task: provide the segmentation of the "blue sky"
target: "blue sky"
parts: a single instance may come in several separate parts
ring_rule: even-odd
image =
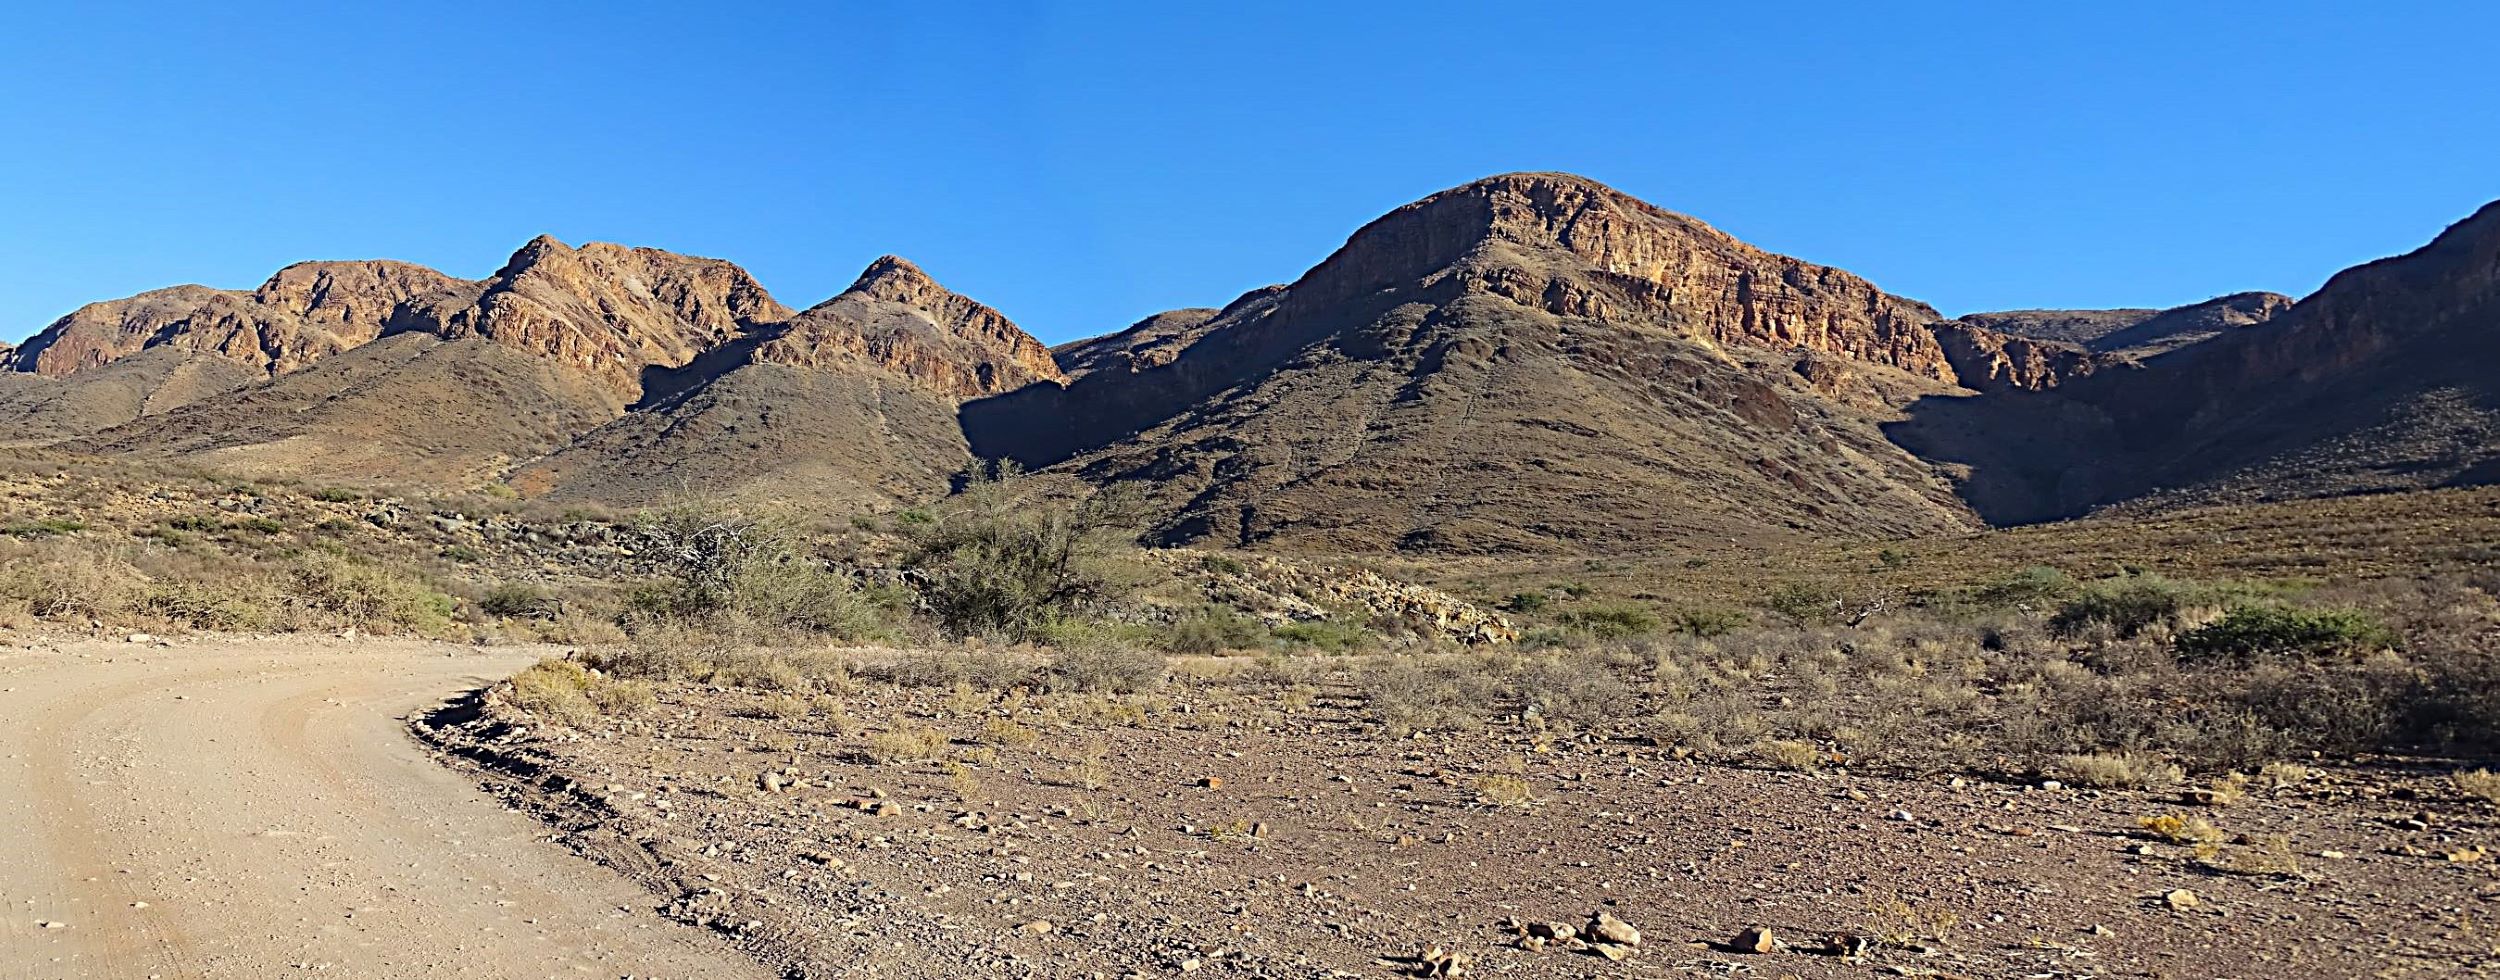
[[[1441,188],[1512,169],[1578,171],[1772,249],[1851,270],[1950,312],[2017,307],[2163,306],[2254,287],[2304,294],[2340,267],[2415,247],[2500,191],[2500,82],[2489,71],[2500,9],[2488,4],[2045,4],[1321,3],[1199,4],[75,3],[27,0],[0,12],[0,340],[16,340],[82,303],[182,281],[245,288],[296,259],[394,257],[481,277],[533,234],[647,245],[737,260],[795,307],[837,292],[875,255],[898,252],[1052,342],[1108,331],[1162,308],[1221,304],[1247,288],[1292,278],[1377,214]]]

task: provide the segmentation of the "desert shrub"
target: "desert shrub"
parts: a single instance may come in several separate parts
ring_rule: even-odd
[[[810,690],[812,686],[801,670],[788,658],[772,653],[756,651],[730,651],[711,658],[711,674],[703,679],[712,684],[764,691],[799,692]]]
[[[1488,657],[1446,656],[1389,659],[1357,674],[1355,681],[1391,733],[1476,729],[1513,699],[1513,693],[1504,682],[1504,666]]]
[[[2361,611],[2341,609],[2306,609],[2264,605],[2241,605],[2230,608],[2222,618],[2183,633],[2176,643],[2182,657],[2201,660],[2226,659],[2245,661],[2260,656],[2315,656],[2359,653],[2394,645],[2396,636],[2374,616]]]
[[[303,605],[359,627],[384,632],[406,631],[436,637],[454,637],[462,633],[452,619],[454,604],[452,598],[408,574],[380,565],[332,553],[316,552],[300,557],[292,568],[288,593]]]
[[[933,761],[945,757],[948,739],[942,732],[923,726],[904,726],[870,736],[863,752],[870,761],[882,764]]]
[[[1564,627],[1580,631],[1600,640],[1620,639],[1656,632],[1661,625],[1658,616],[1647,608],[1629,604],[1607,604],[1569,610],[1554,616],[1555,621]]]
[[[243,531],[266,536],[281,533],[286,530],[286,525],[279,520],[263,516],[250,516],[233,520],[227,523],[226,528],[233,531]]]
[[[0,553],[0,600],[22,607],[32,617],[48,619],[111,619],[121,614],[145,586],[144,577],[128,561],[94,548],[76,547],[67,542],[47,541],[12,546]]]
[[[848,578],[803,550],[797,531],[783,522],[678,508],[644,518],[640,529],[666,567],[666,580],[634,596],[633,605],[642,618],[691,622],[852,639],[870,638],[884,632],[879,610]]]
[[[87,526],[84,522],[63,518],[15,519],[0,525],[0,534],[22,538],[46,537],[70,534],[85,530]]]
[[[349,488],[337,487],[318,489],[311,496],[313,500],[329,503],[355,503],[365,500],[365,494],[361,491]]]
[[[1271,634],[1256,620],[1224,607],[1208,606],[1177,618],[1164,632],[1160,644],[1167,652],[1186,655],[1205,655],[1263,646]]]
[[[1295,622],[1276,627],[1272,632],[1276,640],[1289,645],[1307,647],[1330,653],[1342,653],[1362,649],[1373,639],[1367,628],[1361,624],[1343,620],[1330,619]]]
[[[1132,693],[1161,686],[1168,674],[1168,664],[1162,656],[1152,652],[1105,644],[1076,647],[1060,651],[1046,668],[1045,678],[1052,690],[1106,693]]]
[[[1515,682],[1525,710],[1532,709],[1538,716],[1577,725],[1594,726],[1612,722],[1635,713],[1640,707],[1638,693],[1605,662],[1593,656],[1569,654],[1539,658],[1524,665]]]
[[[1228,556],[1210,553],[1199,556],[1202,569],[1215,574],[1224,575],[1241,575],[1247,571],[1247,565],[1238,559]]]
[[[1504,599],[1500,605],[1503,610],[1514,613],[1535,613],[1545,608],[1550,600],[1543,592],[1520,592],[1511,595]]]
[[[581,664],[570,659],[548,658],[516,674],[506,682],[503,694],[506,701],[515,707],[553,723],[577,727],[596,718],[599,712],[588,693],[594,684],[593,675]]]
[[[1720,636],[1752,626],[1752,616],[1743,610],[1716,606],[1699,606],[1680,609],[1670,615],[1665,627],[1674,632],[1704,638]]]
[[[1489,805],[1509,807],[1530,805],[1536,801],[1529,783],[1517,776],[1506,774],[1494,774],[1477,778],[1471,783],[1480,801]]]
[[[2469,771],[2459,771],[2451,776],[2452,783],[2459,793],[2469,798],[2489,802],[2500,802],[2500,775],[2485,768]]]
[[[1845,599],[1838,591],[1827,586],[1809,583],[1791,582],[1776,587],[1764,598],[1764,605],[1773,612],[1799,624],[1816,625],[1831,622],[1840,616]]]
[[[275,622],[281,598],[255,576],[240,576],[215,582],[161,581],[149,583],[138,595],[135,609],[145,615],[201,630],[252,630],[268,628]]]
[[[861,664],[856,669],[860,676],[869,680],[915,688],[950,688],[964,686],[983,691],[1002,690],[1033,680],[1035,672],[1032,663],[985,650],[966,650],[959,652],[920,651],[909,653],[888,661]]]
[[[2122,638],[2130,638],[2156,625],[2174,624],[2196,598],[2196,589],[2150,573],[2117,577],[2093,582],[2063,604],[2049,622],[2053,631],[2063,635],[2077,635],[2092,627],[2103,627]]]
[[[554,618],[559,605],[545,589],[528,583],[504,582],[492,587],[479,601],[478,608],[487,615],[505,618],[533,619]]]
[[[2157,757],[2144,753],[2116,751],[2061,756],[2045,767],[2046,774],[2073,786],[2107,789],[2138,789],[2159,788],[2175,784],[2185,777],[2177,768]]]
[[[1042,499],[1041,490],[1003,465],[976,477],[930,521],[902,525],[912,545],[904,565],[918,573],[920,593],[942,628],[957,636],[993,634],[1013,639],[1030,639],[1041,635],[1049,622],[1089,611],[1131,589],[1138,574],[1127,529],[1136,520],[1137,502],[1127,490],[1105,489],[1069,503]]]
[[[1824,752],[1810,742],[1792,739],[1779,739],[1760,742],[1752,747],[1751,754],[1761,764],[1770,768],[1795,771],[1809,771],[1819,768],[1826,760]]]
[[[1969,597],[1971,601],[1982,606],[2027,608],[2060,601],[2075,593],[2080,587],[2074,579],[2059,569],[2047,566],[2033,566],[2008,577],[1971,590]]]

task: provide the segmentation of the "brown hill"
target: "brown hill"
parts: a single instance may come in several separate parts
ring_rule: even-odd
[[[528,495],[642,504],[681,494],[729,496],[822,506],[878,508],[946,493],[950,478],[973,462],[954,417],[958,400],[1062,378],[1044,347],[992,308],[946,290],[907,261],[889,255],[875,261],[843,294],[699,359],[681,371],[654,376],[645,404],[570,445],[515,470],[510,481]]]
[[[1974,522],[1927,466],[1886,443],[1870,420],[1917,393],[1949,390],[1953,371],[1928,325],[1938,318],[1924,305],[1886,295],[1854,275],[1757,250],[1690,218],[1664,211],[1579,177],[1518,173],[1430,196],[1373,222],[1291,286],[1253,293],[1202,322],[1186,316],[1060,350],[1063,361],[1089,369],[1068,386],[1044,385],[966,405],[962,418],[976,452],[1069,469],[1097,482],[1148,480],[1167,512],[1161,539],[1353,549],[1499,550],[1641,546],[1665,536],[1749,534],[1788,528],[1865,536],[1966,528]]]
[[[1901,443],[1929,457],[1966,466],[1962,493],[1994,523],[2018,523],[2057,518],[2120,502],[2245,501],[2500,481],[2500,303],[2500,202],[2451,227],[2422,250],[2344,271],[2311,296],[2278,315],[2066,384],[2051,392],[1928,400],[1893,431]]]

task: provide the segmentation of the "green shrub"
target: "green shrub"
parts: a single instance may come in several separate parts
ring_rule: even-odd
[[[1543,592],[1522,592],[1512,594],[1501,603],[1501,608],[1512,613],[1532,613],[1542,610],[1548,603],[1548,598]]]
[[[2305,609],[2263,605],[2244,605],[2231,608],[2222,618],[2189,631],[2178,638],[2177,649],[2182,656],[2191,660],[2228,659],[2244,661],[2263,655],[2313,656],[2360,653],[2393,646],[2397,637],[2374,616],[2360,611],[2339,609]]]
[[[404,631],[444,638],[457,637],[461,632],[451,618],[455,605],[452,598],[401,572],[336,554],[316,553],[301,557],[291,570],[290,594],[305,605],[362,628],[386,632]]]
[[[2099,580],[2083,588],[2079,594],[2065,602],[2051,619],[2049,628],[2058,634],[2072,636],[2094,627],[2105,627],[2121,638],[2130,638],[2153,626],[2175,624],[2183,611],[2193,603],[2196,589],[2150,573]]]
[[[846,576],[803,550],[796,531],[785,523],[682,508],[644,519],[641,528],[666,565],[667,579],[634,595],[631,604],[641,618],[719,626],[746,626],[854,640],[879,636],[885,631],[880,609]]]
[[[1667,628],[1674,632],[1705,638],[1721,636],[1752,625],[1752,616],[1742,610],[1719,607],[1703,606],[1678,610],[1669,617]]]
[[[1599,639],[1618,639],[1655,632],[1661,627],[1658,616],[1646,608],[1634,605],[1600,605],[1566,611],[1554,617],[1557,623],[1568,628],[1579,630]]]
[[[904,564],[920,574],[920,593],[944,630],[957,636],[991,634],[1019,640],[1039,637],[1051,621],[1075,616],[1106,603],[1129,588],[1136,573],[1127,553],[1133,548],[1126,529],[1136,518],[1136,500],[1127,490],[1106,489],[1069,504],[1048,501],[1004,464],[974,480],[934,520],[905,526],[913,547]]]
[[[1973,590],[1970,595],[1972,601],[1983,606],[2000,607],[2026,607],[2061,600],[2075,593],[2079,587],[2075,580],[2059,569],[2046,566],[2033,566],[2009,577]]]
[[[84,522],[62,518],[43,518],[12,521],[0,526],[0,534],[22,538],[44,537],[69,534],[84,530],[88,527]]]

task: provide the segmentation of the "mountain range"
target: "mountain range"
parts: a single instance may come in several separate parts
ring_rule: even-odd
[[[1372,221],[1297,279],[1053,349],[899,257],[877,258],[840,294],[795,311],[734,263],[643,248],[534,239],[482,281],[394,261],[301,262],[247,291],[182,285],[84,306],[0,355],[0,445],[330,483],[444,489],[506,486],[526,497],[639,506],[686,494],[835,509],[885,509],[935,497],[983,458],[1146,489],[1155,541],[1324,551],[1543,552],[1631,550],[1779,535],[1901,537],[2072,517],[2092,511],[2500,482],[2500,203],[2487,207],[2415,252],[2347,270],[2305,299],[2245,291],[2170,310],[2009,311],[1949,318],[1844,271],[1776,254],[1581,177],[1523,172],[1435,193]]]

